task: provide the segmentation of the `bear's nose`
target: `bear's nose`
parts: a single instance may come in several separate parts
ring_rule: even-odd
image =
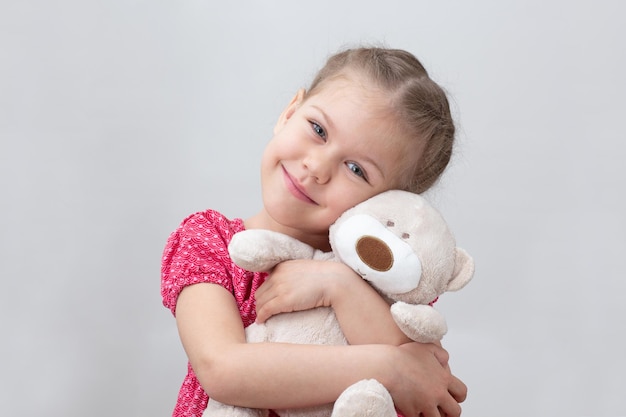
[[[394,261],[392,252],[388,245],[382,240],[376,237],[370,236],[362,236],[356,243],[356,251],[359,257],[366,265],[375,270],[384,272],[390,270]]]

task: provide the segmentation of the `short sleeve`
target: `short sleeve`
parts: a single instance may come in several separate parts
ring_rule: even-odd
[[[198,283],[212,283],[220,285],[232,293],[233,289],[231,272],[232,262],[228,253],[227,247],[232,235],[226,221],[221,217],[217,217],[211,212],[202,212],[189,215],[169,237],[163,253],[161,269],[161,294],[163,298],[163,304],[175,314],[177,298],[180,293],[186,286]]]

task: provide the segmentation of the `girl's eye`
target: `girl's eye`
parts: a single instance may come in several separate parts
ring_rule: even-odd
[[[367,178],[365,174],[365,173],[359,165],[353,162],[348,162],[347,164],[349,169],[356,175],[366,180],[367,182]]]
[[[311,121],[310,123],[312,128],[317,135],[323,139],[326,139],[326,133],[323,127],[322,127],[318,124],[315,122]]]

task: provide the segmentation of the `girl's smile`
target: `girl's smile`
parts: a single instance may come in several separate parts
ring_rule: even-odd
[[[309,197],[303,186],[296,181],[289,173],[283,165],[282,168],[284,176],[284,181],[287,188],[290,193],[295,197],[300,200],[310,204],[318,205],[313,199]]]

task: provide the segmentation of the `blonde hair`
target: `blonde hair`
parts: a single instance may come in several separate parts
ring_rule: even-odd
[[[330,57],[323,68],[316,75],[307,93],[308,97],[323,87],[325,82],[344,76],[351,70],[363,75],[392,96],[396,112],[402,124],[402,131],[408,133],[409,137],[421,142],[422,153],[408,173],[405,189],[417,193],[421,193],[427,190],[438,180],[450,161],[454,143],[455,129],[450,110],[449,102],[443,89],[430,78],[425,68],[415,56],[404,50],[381,48],[362,48],[344,50]]]

